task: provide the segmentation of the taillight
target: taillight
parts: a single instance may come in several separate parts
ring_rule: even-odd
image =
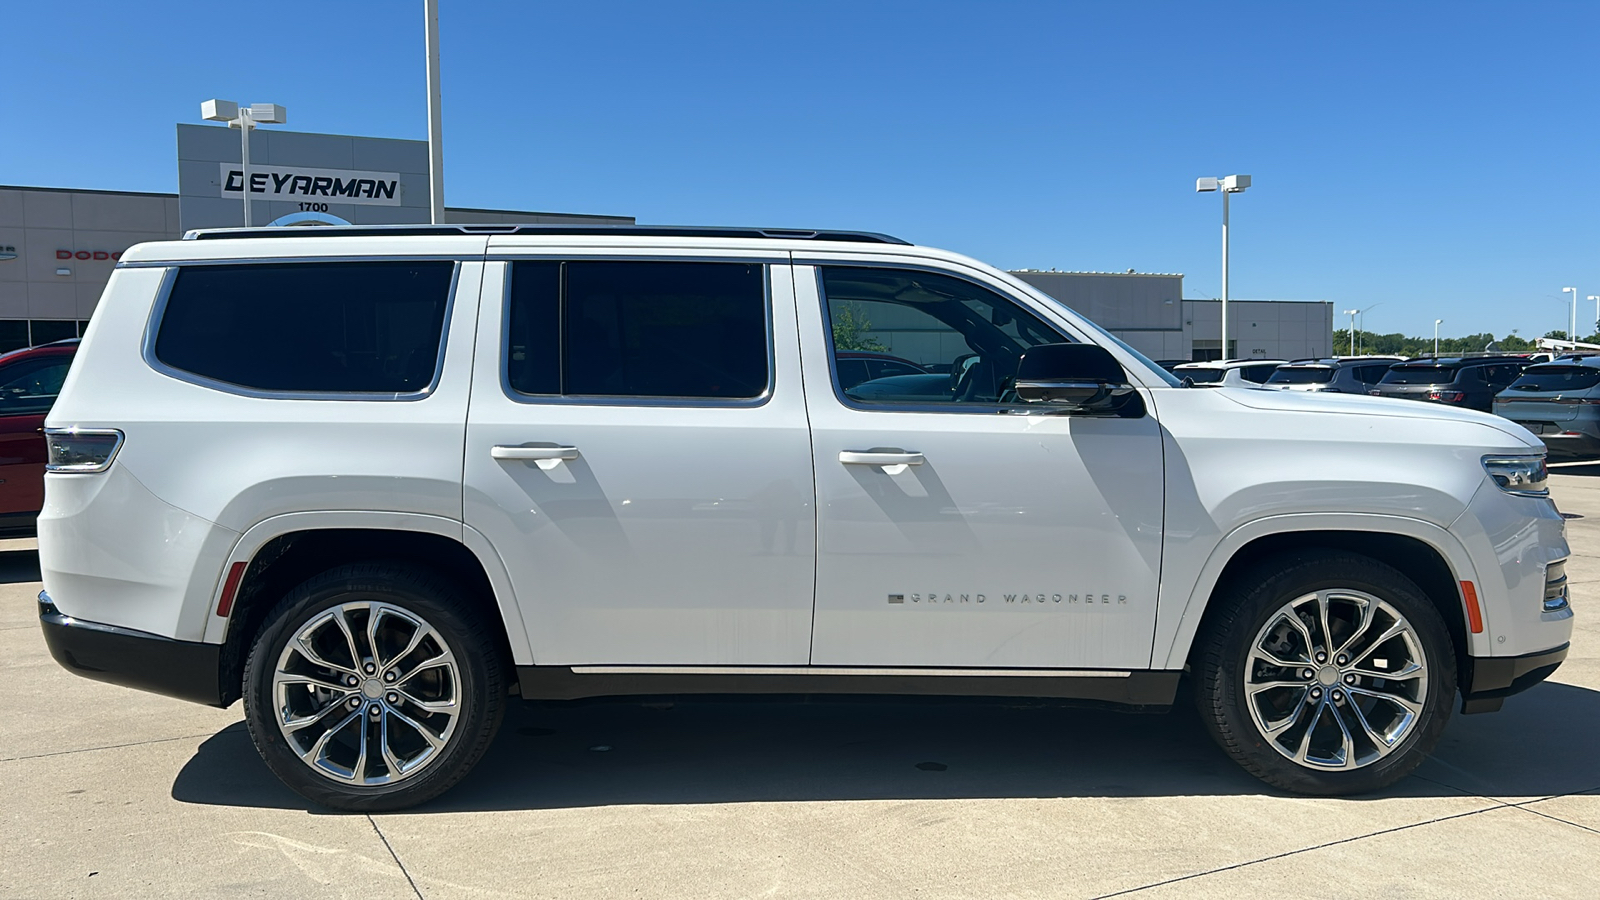
[[[1427,394],[1428,399],[1441,402],[1447,402],[1451,403],[1464,401],[1465,397],[1465,392],[1452,391],[1430,390]]]
[[[47,429],[45,433],[47,448],[46,470],[50,472],[71,473],[92,473],[105,471],[111,464],[124,440],[123,432],[113,429]]]

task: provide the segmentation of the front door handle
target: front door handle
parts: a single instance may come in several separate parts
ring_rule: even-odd
[[[579,452],[575,446],[532,446],[496,445],[491,448],[491,457],[498,460],[573,460],[578,458]]]
[[[839,461],[844,464],[884,466],[910,465],[914,466],[924,464],[925,458],[921,452],[896,450],[890,451],[847,451],[840,451]]]

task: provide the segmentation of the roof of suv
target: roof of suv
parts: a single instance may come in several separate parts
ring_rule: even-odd
[[[1311,358],[1298,359],[1284,364],[1285,367],[1309,366],[1328,367],[1343,367],[1380,362],[1398,363],[1407,361],[1400,357],[1390,356],[1356,356],[1348,357]]]
[[[1405,360],[1403,364],[1410,366],[1447,366],[1454,367],[1476,365],[1488,365],[1514,363],[1527,363],[1527,357],[1508,355],[1506,356],[1479,356],[1475,357],[1421,356]]]
[[[1173,367],[1174,371],[1181,369],[1232,369],[1258,365],[1282,365],[1285,361],[1281,359],[1231,359],[1184,363]]]
[[[1529,367],[1525,371],[1550,367],[1583,367],[1600,368],[1600,356],[1587,356],[1578,358],[1563,358],[1541,363],[1537,363]]]
[[[692,237],[822,241],[911,245],[908,241],[877,232],[803,229],[697,226],[455,224],[449,225],[326,226],[290,226],[191,230],[185,234],[184,240],[208,240],[258,238],[368,237],[492,235]]]

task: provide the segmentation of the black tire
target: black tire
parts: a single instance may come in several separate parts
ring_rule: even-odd
[[[1332,550],[1281,555],[1254,568],[1213,599],[1219,606],[1197,638],[1191,666],[1196,704],[1203,722],[1220,746],[1250,773],[1275,786],[1308,795],[1350,795],[1380,790],[1410,773],[1434,747],[1449,718],[1456,690],[1456,662],[1453,644],[1441,615],[1419,587],[1396,569],[1365,556]],[[1372,679],[1337,665],[1338,656],[1317,663],[1317,646],[1349,640],[1369,604],[1360,594],[1383,601],[1372,622],[1386,627],[1351,640],[1345,655],[1383,663],[1383,671],[1399,676],[1406,670],[1394,657],[1420,652],[1425,679]],[[1411,632],[1367,650],[1362,643],[1387,634],[1391,611],[1404,618]],[[1356,675],[1355,690],[1389,692],[1419,707],[1410,721],[1400,703],[1351,694],[1350,676]],[[1308,610],[1328,608],[1330,640],[1320,640],[1321,626],[1301,618]],[[1282,667],[1251,655],[1259,644],[1285,662],[1306,658],[1304,666]],[[1304,678],[1304,686],[1269,687],[1252,702],[1245,688]],[[1293,610],[1304,631],[1278,615],[1290,604],[1309,595],[1318,596]],[[1389,723],[1392,732],[1378,725],[1379,741],[1359,731],[1370,719]],[[1299,718],[1270,737],[1256,716],[1269,726],[1310,715],[1308,727]],[[1330,760],[1356,760],[1355,768],[1331,768]],[[1370,714],[1359,717],[1351,706],[1368,704]],[[1340,725],[1352,733],[1352,742],[1343,742]],[[1312,645],[1300,653],[1308,635]],[[1331,669],[1334,683],[1324,680]]]
[[[434,798],[462,779],[485,753],[500,725],[507,690],[500,644],[457,586],[435,571],[400,562],[370,562],[341,566],[316,575],[289,592],[269,614],[252,647],[244,669],[243,698],[247,728],[263,760],[283,782],[305,798],[332,809],[367,812],[406,808]],[[339,696],[330,690],[286,686],[286,704],[280,710],[274,680],[283,659],[296,671],[313,671],[317,679],[342,681],[362,675],[361,660],[324,642],[314,655],[338,668],[321,669],[298,652],[285,655],[290,640],[336,607],[345,623],[356,622],[348,647],[367,648],[360,604],[382,603],[380,644],[404,641],[410,615],[432,629],[408,656],[392,649],[398,692],[371,694],[365,690],[391,691],[379,683],[386,670],[377,670]],[[343,780],[303,758],[278,720],[294,704],[302,705],[307,718],[323,717],[305,733],[295,732],[295,742],[312,741],[322,731],[335,732],[324,744],[348,757],[363,747],[361,755],[344,768],[393,783],[358,783]],[[389,736],[415,753],[415,768],[391,767],[382,749],[395,750]],[[453,659],[454,667],[420,665],[441,647]],[[321,726],[355,714],[344,712],[349,702],[362,714],[343,730]],[[452,712],[433,712],[413,702],[413,694],[448,707]],[[437,746],[405,722],[406,717],[428,729]],[[356,676],[338,674],[341,668],[356,669]],[[369,724],[364,714],[381,705]],[[384,659],[382,647],[366,658]],[[321,629],[338,625],[330,618]],[[326,765],[335,767],[330,751]],[[405,675],[408,662],[417,666]]]

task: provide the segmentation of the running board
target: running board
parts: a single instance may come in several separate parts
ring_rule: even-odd
[[[524,699],[565,700],[610,696],[681,694],[853,694],[1026,697],[1085,700],[1129,706],[1171,706],[1182,672],[1051,669],[810,667],[686,666],[642,666],[596,665],[592,666],[517,666],[520,693]]]

